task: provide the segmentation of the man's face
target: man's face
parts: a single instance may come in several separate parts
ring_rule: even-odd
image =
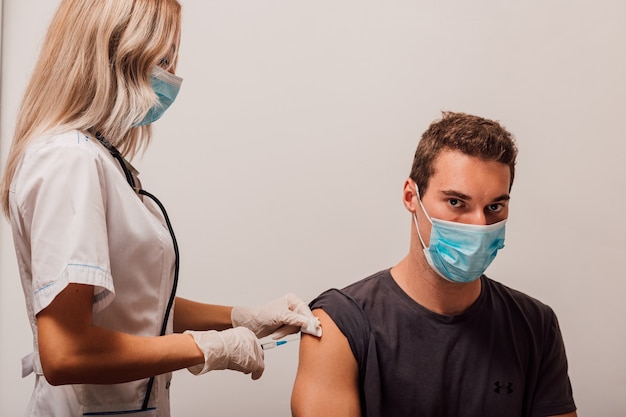
[[[432,218],[468,224],[486,225],[495,223],[508,218],[508,210],[510,175],[510,169],[508,165],[499,162],[487,161],[472,157],[455,150],[443,150],[435,161],[434,172],[429,181],[427,191],[421,195],[423,205],[427,212]],[[423,212],[418,206],[416,213],[421,224],[428,224]],[[429,231],[425,238],[429,238]]]

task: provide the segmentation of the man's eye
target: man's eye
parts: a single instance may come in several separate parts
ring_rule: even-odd
[[[448,200],[448,201],[451,206],[456,207],[460,205],[460,201],[458,199],[452,198]]]
[[[502,210],[503,209],[503,205],[501,204],[492,204],[488,206],[488,207],[491,212],[498,212]]]

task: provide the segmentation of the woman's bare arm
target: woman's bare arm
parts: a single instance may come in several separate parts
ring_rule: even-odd
[[[46,379],[53,385],[81,383],[106,384],[126,382],[185,368],[204,362],[204,356],[190,335],[177,334],[159,337],[143,337],[110,330],[94,325],[92,315],[93,287],[89,285],[70,284],[43,310],[37,316],[40,359]]]
[[[181,333],[187,330],[196,330],[200,331],[211,330],[224,330],[232,327],[231,316],[232,307],[199,303],[179,297],[177,296],[174,311],[174,332]]]

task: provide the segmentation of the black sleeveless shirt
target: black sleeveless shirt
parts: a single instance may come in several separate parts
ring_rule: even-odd
[[[567,362],[563,341],[555,314],[549,307],[530,297],[483,276],[481,295],[468,310],[458,316],[443,316],[429,311],[410,298],[396,283],[387,269],[340,290],[330,289],[310,303],[311,309],[322,308],[330,316],[348,340],[359,367],[361,407],[362,415],[369,417],[420,416],[437,417],[535,417],[556,415],[576,411],[567,370]]]

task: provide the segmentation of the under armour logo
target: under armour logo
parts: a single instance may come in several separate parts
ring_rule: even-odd
[[[494,392],[498,393],[498,394],[502,393],[511,394],[513,391],[513,385],[510,381],[505,385],[503,384],[499,381],[498,381],[494,383],[495,387]]]

